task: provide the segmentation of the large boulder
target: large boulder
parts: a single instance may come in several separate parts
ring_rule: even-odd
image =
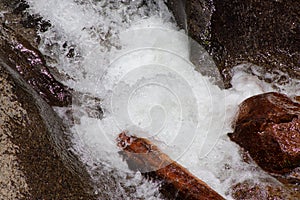
[[[295,78],[300,78],[300,69],[299,67],[300,53],[299,49],[300,43],[299,37],[300,33],[300,1],[290,0],[263,0],[261,1],[253,0],[180,0],[178,4],[177,0],[169,0],[169,7],[173,12],[177,21],[181,27],[186,29],[191,37],[205,47],[212,55],[222,75],[225,82],[225,86],[230,87],[231,73],[231,68],[241,63],[248,62],[261,66],[263,71],[273,72],[279,70],[284,72]],[[183,18],[182,9],[186,10],[186,22]]]
[[[245,149],[259,166],[265,170],[272,173],[285,174],[290,172],[300,166],[300,104],[293,101],[285,95],[271,92],[254,96],[245,100],[240,106],[238,115],[234,125],[234,132],[229,135],[231,140],[235,142]]]

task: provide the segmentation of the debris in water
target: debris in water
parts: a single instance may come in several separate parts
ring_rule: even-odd
[[[193,175],[187,170],[183,167],[174,161],[170,159],[167,155],[163,153],[154,145],[148,140],[143,138],[138,138],[134,136],[128,136],[124,131],[117,137],[118,146],[124,150],[120,153],[126,158],[128,164],[131,169],[140,171],[144,174],[158,180],[162,180],[163,184],[163,187],[167,187],[169,191],[167,192],[173,192],[177,199],[211,199],[220,200],[224,198],[212,189],[205,183]]]

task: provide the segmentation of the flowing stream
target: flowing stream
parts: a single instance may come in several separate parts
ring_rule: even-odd
[[[40,50],[54,60],[52,64],[57,70],[63,83],[82,95],[74,98],[71,113],[74,122],[70,126],[73,133],[73,150],[86,163],[95,182],[95,192],[99,194],[105,193],[112,199],[161,199],[158,189],[159,183],[153,183],[143,179],[140,173],[130,171],[125,161],[120,157],[115,140],[119,133],[125,130],[134,135],[148,138],[173,159],[177,161],[227,199],[231,199],[230,190],[231,186],[248,179],[254,180],[269,176],[253,165],[242,162],[238,146],[229,140],[227,133],[232,132],[231,124],[236,114],[239,103],[251,96],[270,91],[275,91],[274,87],[262,81],[244,70],[248,66],[254,74],[259,72],[255,66],[247,64],[235,67],[231,90],[223,90],[215,84],[219,78],[214,76],[216,67],[207,52],[198,44],[199,62],[195,67],[189,60],[191,39],[186,36],[184,30],[179,30],[172,15],[168,10],[163,0],[153,0],[149,1],[135,0],[112,1],[108,0],[28,0],[30,12],[40,14],[45,20],[49,20],[53,27],[41,34],[42,39]],[[277,89],[288,94],[297,95],[294,84],[299,84],[292,81],[290,85]],[[68,112],[70,108],[55,108],[60,115],[69,119]],[[207,71],[206,77],[197,71]]]

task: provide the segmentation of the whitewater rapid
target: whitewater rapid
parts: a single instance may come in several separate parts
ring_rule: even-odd
[[[229,190],[231,186],[244,180],[265,176],[264,172],[257,169],[253,171],[254,166],[242,162],[238,147],[228,139],[227,133],[232,132],[231,124],[236,114],[239,104],[248,97],[265,92],[274,91],[273,87],[245,71],[245,66],[237,66],[234,70],[231,89],[223,90],[212,81],[212,77],[202,75],[194,68],[204,68],[208,71],[215,71],[216,67],[207,52],[199,45],[199,56],[206,59],[195,67],[189,60],[189,50],[191,39],[186,36],[185,32],[177,27],[171,14],[162,0],[148,1],[126,1],[34,0],[28,0],[31,13],[37,13],[53,25],[46,33],[40,33],[42,39],[40,51],[57,61],[51,64],[58,69],[62,77],[62,82],[76,91],[89,97],[75,99],[72,108],[73,118],[77,119],[71,127],[73,134],[73,149],[89,167],[90,172],[97,183],[97,163],[106,166],[100,170],[113,171],[120,182],[115,192],[107,190],[113,198],[117,199],[126,193],[124,188],[132,186],[136,187],[134,193],[126,194],[128,199],[160,199],[157,183],[146,182],[139,173],[135,174],[129,170],[126,163],[119,155],[115,140],[118,134],[125,130],[139,137],[147,137],[156,144],[167,154],[209,185],[227,199],[231,198]],[[104,113],[102,118],[92,116],[82,108],[94,106],[95,111],[100,105]],[[55,108],[61,116],[65,115],[66,109]],[[119,178],[132,174],[130,179],[124,181]],[[74,51],[74,57],[66,56],[70,50]],[[92,98],[100,99],[97,106]],[[245,63],[255,71],[256,67]],[[291,89],[285,92],[296,94]]]

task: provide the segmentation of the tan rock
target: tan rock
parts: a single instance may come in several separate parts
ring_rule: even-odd
[[[0,84],[0,148],[0,199],[19,199],[29,195],[29,189],[23,172],[20,168],[17,156],[18,150],[18,146],[13,143],[11,139],[14,135],[10,126],[11,119],[16,119],[16,121],[20,127],[26,128],[24,116],[27,116],[27,112],[21,106],[17,101],[12,100],[17,98],[12,91],[12,85],[7,82],[7,74],[3,74],[3,72],[1,69]]]

